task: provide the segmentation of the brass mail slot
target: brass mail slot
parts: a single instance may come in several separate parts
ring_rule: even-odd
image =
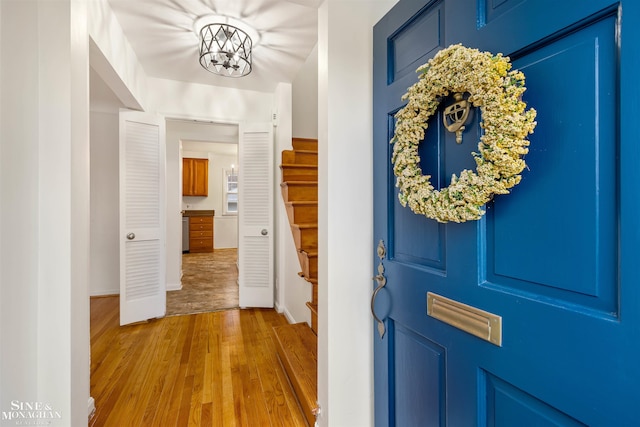
[[[428,315],[494,344],[498,346],[502,346],[502,317],[430,292],[427,292],[427,313]]]

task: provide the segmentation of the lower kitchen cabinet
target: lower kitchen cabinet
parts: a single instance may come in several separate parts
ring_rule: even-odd
[[[189,229],[189,249],[190,253],[194,253],[213,252],[214,248],[213,244],[214,240],[214,229],[213,216],[190,216]]]

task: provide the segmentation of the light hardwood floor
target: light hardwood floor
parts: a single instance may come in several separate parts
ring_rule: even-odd
[[[272,327],[287,324],[286,318],[271,309],[259,309],[233,310],[163,318],[145,323],[119,327],[118,297],[91,298],[91,396],[95,398],[96,412],[89,425],[97,426],[306,426],[305,421],[277,357]]]

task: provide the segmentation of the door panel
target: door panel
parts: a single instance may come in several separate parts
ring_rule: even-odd
[[[419,266],[430,267],[441,270],[445,269],[446,242],[444,238],[444,228],[436,222],[426,224],[417,216],[397,203],[389,203],[389,215],[392,219],[391,235],[388,249],[397,261]],[[424,169],[431,171],[433,182],[440,183],[444,182],[444,155],[439,151],[442,145],[438,142],[444,137],[441,117],[432,117],[428,126],[435,131],[425,135],[425,142],[419,146],[419,154]],[[392,173],[389,177],[389,195],[397,200],[398,191],[395,187],[395,179]],[[391,116],[389,134],[393,136],[393,130],[395,126],[395,119]],[[389,159],[391,155],[391,145],[389,145]]]
[[[481,412],[481,423],[486,421],[486,425],[498,427],[529,426],[552,426],[575,427],[586,427],[586,425],[548,405],[514,386],[482,371],[482,381],[486,387],[486,407]]]
[[[394,398],[397,424],[404,426],[417,426],[421,425],[440,426],[445,426],[446,417],[444,402],[439,396],[446,394],[445,371],[445,349],[439,345],[419,335],[408,329],[398,326],[391,333],[394,337],[395,346],[394,359],[394,382],[393,387],[396,391]],[[413,360],[421,360],[420,364],[413,364]]]
[[[539,111],[536,138],[556,141],[552,151],[543,146],[532,145],[527,161],[531,170],[536,164],[543,173],[529,173],[521,184],[521,190],[495,204],[494,215],[488,219],[488,282],[546,296],[561,304],[575,304],[605,312],[617,313],[616,259],[617,251],[618,142],[616,132],[618,120],[616,107],[618,71],[616,45],[616,15],[586,24],[574,32],[514,61],[515,66],[527,73],[528,99]],[[565,92],[566,83],[545,77],[550,69],[572,69],[582,70],[573,80],[580,87],[592,90],[576,91],[569,96],[547,97],[538,95],[548,91],[560,94]],[[528,242],[527,248],[538,255],[534,258],[520,257],[519,242]],[[581,105],[580,115],[573,114],[576,105]],[[563,215],[558,217],[557,206],[563,206]],[[556,191],[559,182],[568,191]],[[571,116],[571,125],[567,126],[567,115]],[[523,221],[531,227],[521,227]]]
[[[239,274],[239,306],[244,307],[273,307],[274,301],[273,256],[273,148],[272,124],[248,124],[240,126],[238,191],[239,199],[238,223],[239,231],[239,250],[238,254]]]
[[[121,111],[119,128],[120,148],[120,230],[120,324],[123,325],[163,316],[166,311],[165,249],[164,174],[165,157],[164,152],[165,130],[164,118],[150,114],[134,111]]]
[[[567,5],[545,0],[481,0],[401,1],[374,27],[374,239],[385,243],[388,255],[383,261],[387,281],[374,302],[375,314],[384,319],[388,333],[375,339],[376,425],[512,426],[517,425],[635,425],[634,410],[640,391],[640,295],[637,256],[640,197],[630,184],[640,178],[637,167],[625,159],[640,160],[637,131],[624,120],[638,112],[638,104],[620,88],[632,87],[640,50],[620,40],[638,37],[640,14],[637,4],[600,1]],[[404,105],[400,98],[418,76],[404,71],[425,63],[438,49],[457,43],[510,56],[515,67],[526,73],[525,101],[539,112],[522,181],[509,195],[499,195],[486,206],[487,215],[476,222],[442,224],[415,214],[399,205],[390,158],[395,113]],[[419,150],[422,168],[437,189],[448,185],[452,174],[475,167],[472,154],[481,135],[479,109],[475,109],[472,123],[466,126],[461,145],[442,125],[439,115],[432,118]],[[428,291],[498,315],[502,317],[502,346],[497,346],[429,316],[426,309]]]
[[[413,78],[416,69],[425,62],[429,55],[438,51],[444,35],[442,7],[442,3],[431,8],[425,13],[417,13],[397,31],[389,37],[389,54],[394,58],[389,63],[389,84],[404,77]]]

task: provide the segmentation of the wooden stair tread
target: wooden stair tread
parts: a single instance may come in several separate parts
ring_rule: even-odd
[[[294,138],[296,137],[292,138],[292,146],[294,150],[313,149],[317,150],[318,143],[317,139],[299,138]]]
[[[317,250],[318,244],[318,229],[317,224],[289,224],[293,235],[295,246],[298,251],[303,250]]]
[[[314,151],[306,150],[283,150],[281,157],[281,162],[284,164],[311,165],[318,166],[318,153]]]
[[[297,200],[295,201],[289,201],[285,202],[286,205],[297,206],[303,206],[307,205],[312,206],[317,206],[318,202],[319,201],[311,201],[301,200]]]
[[[290,224],[307,223],[317,223],[317,213],[318,209],[317,204],[296,205],[292,205],[287,203],[285,206],[286,213]]]
[[[288,219],[290,224],[305,223],[317,223],[318,213],[318,206],[317,201],[285,201],[285,206]]]
[[[306,148],[304,149],[299,149],[283,150],[283,153],[290,153],[309,154],[318,154],[318,153],[317,149]]]
[[[319,167],[316,165],[302,164],[288,163],[284,163],[280,165],[280,168],[292,168],[311,169],[316,169]]]
[[[282,196],[285,202],[290,201],[297,201],[306,200],[313,201],[318,199],[318,194],[317,181],[311,180],[307,181],[286,180],[280,183]]]
[[[316,181],[305,181],[295,180],[292,180],[288,181],[279,183],[281,187],[294,186],[303,186],[316,185],[317,187],[318,182]]]
[[[302,272],[303,277],[310,279],[314,279],[311,283],[317,286],[318,268],[317,246],[314,248],[311,244],[299,249],[298,258]],[[295,242],[295,235],[294,240]]]
[[[318,165],[300,164],[290,164],[286,163],[280,165],[281,173],[281,182],[296,181],[312,181],[317,183],[318,179]]]
[[[317,337],[309,326],[305,323],[289,324],[272,328],[275,334],[278,353],[281,362],[289,378],[304,414],[310,426],[314,426],[315,420],[314,412],[317,408]]]

